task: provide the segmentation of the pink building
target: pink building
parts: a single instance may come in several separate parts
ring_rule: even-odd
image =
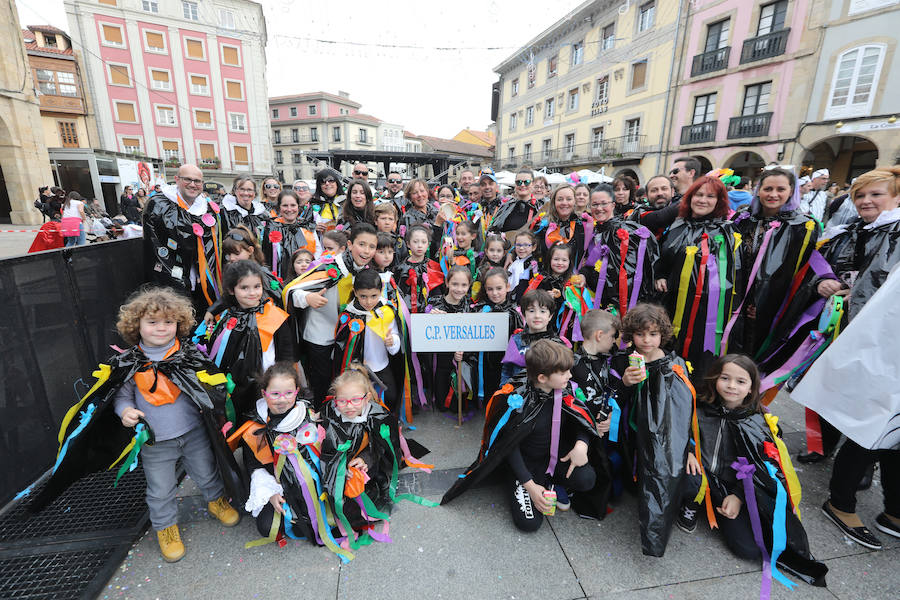
[[[216,2],[137,0],[64,0],[74,45],[84,58],[86,83],[92,90],[102,148],[163,158],[169,168],[186,163],[199,164],[210,177],[225,182],[233,174],[269,175],[272,169],[265,73],[266,26],[260,4],[245,0],[220,0]]]
[[[699,159],[706,170],[716,167],[732,168],[741,175],[755,177],[764,165],[785,160],[785,144],[790,144],[797,135],[797,128],[809,99],[806,78],[795,77],[795,72],[806,65],[805,57],[811,53],[802,37],[810,8],[810,0],[777,0],[773,2],[749,2],[745,0],[695,0],[685,4],[686,19],[685,34],[675,62],[676,78],[668,145],[672,157],[690,155]]]

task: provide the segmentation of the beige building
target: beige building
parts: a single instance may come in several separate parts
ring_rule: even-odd
[[[500,78],[495,163],[504,169],[527,167],[566,172],[583,168],[603,169],[608,176],[626,172],[643,181],[664,168],[661,151],[666,124],[668,94],[672,79],[671,65],[679,29],[679,12],[685,3],[659,0],[623,4],[621,0],[591,0],[580,5],[495,68]]]
[[[38,100],[30,74],[17,13],[13,2],[4,2],[0,7],[0,55],[4,56],[0,64],[0,86],[4,91],[0,96],[0,222],[10,222],[20,224],[36,224],[42,221],[40,212],[32,206],[41,185],[52,185],[53,181],[49,165],[49,157],[43,134]]]

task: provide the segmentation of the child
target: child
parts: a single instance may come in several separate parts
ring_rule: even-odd
[[[495,267],[488,270],[483,274],[481,288],[477,304],[473,307],[473,312],[506,312],[509,316],[509,329],[510,335],[522,329],[523,321],[517,307],[509,298],[508,274],[504,268]],[[479,404],[490,399],[500,386],[502,360],[505,352],[479,352],[477,360],[475,393]]]
[[[705,495],[707,515],[712,526],[717,523],[728,547],[739,557],[760,560],[762,550],[772,556],[772,536],[778,531],[787,544],[778,557],[776,563],[810,583],[823,586],[827,567],[811,557],[806,533],[799,519],[800,486],[786,447],[780,438],[776,417],[763,413],[759,395],[759,374],[755,363],[746,355],[728,354],[712,363],[703,378],[697,413],[699,436],[694,452],[688,454],[683,504],[677,520],[678,527],[689,533],[695,530],[701,501]],[[738,479],[735,465],[739,466],[740,456],[756,467],[749,479]],[[762,522],[765,544],[762,549],[757,546],[751,524],[756,518]],[[780,520],[776,513],[776,497],[780,493],[788,498]],[[709,484],[704,493],[701,488],[703,474]],[[759,514],[750,514],[750,506],[755,507]],[[747,499],[747,494],[752,494],[752,505]]]
[[[276,306],[273,300],[263,294],[265,275],[263,269],[254,262],[245,260],[229,264],[222,280],[228,307],[221,315],[216,325],[209,334],[205,347],[210,358],[221,369],[230,375],[235,386],[232,395],[234,415],[229,414],[229,419],[235,426],[242,425],[260,392],[255,378],[277,360],[291,360],[293,348],[291,327],[284,326],[289,314]]]
[[[658,305],[639,303],[626,313],[623,323],[623,339],[632,345],[634,353],[631,357],[621,354],[614,359],[613,368],[623,374],[620,398],[624,407],[620,422],[629,424],[619,435],[627,449],[626,457],[636,456],[637,478],[639,489],[639,515],[643,553],[652,556],[663,556],[680,501],[681,487],[689,445],[695,393],[687,377],[684,361],[673,352],[666,354],[661,348],[672,339],[672,325],[665,310]],[[643,367],[633,365],[625,366],[632,357],[645,363]]]
[[[406,240],[408,256],[395,267],[394,278],[398,285],[405,301],[411,312],[415,313],[424,311],[433,290],[443,283],[444,277],[439,265],[434,261],[427,258],[427,254],[431,238],[429,230],[421,225],[414,225],[406,232]]]
[[[500,385],[504,384],[511,378],[522,371],[525,366],[524,356],[529,346],[534,342],[540,339],[550,339],[557,342],[563,341],[549,329],[554,301],[550,293],[544,290],[532,290],[523,295],[519,302],[519,308],[523,316],[525,324],[525,330],[515,330],[510,339],[508,347],[502,360]]]
[[[575,342],[581,341],[581,334],[579,326],[579,320],[583,313],[586,304],[583,299],[584,279],[582,275],[573,275],[573,248],[567,244],[557,243],[549,248],[540,272],[532,277],[527,289],[545,289],[554,297],[554,309],[551,316],[551,322],[554,329],[565,343],[570,346]]]
[[[322,236],[322,240],[323,254],[331,256],[335,256],[344,252],[347,248],[348,242],[348,238],[342,231],[334,230],[327,230]]]
[[[432,314],[469,313],[473,310],[469,294],[472,284],[472,274],[467,266],[455,265],[449,269],[445,285],[445,294],[434,297],[425,311]],[[454,386],[455,363],[460,363],[463,359],[463,352],[459,351],[452,354],[446,352],[434,353],[434,366],[433,401],[439,410],[451,410],[456,404],[457,393],[454,389],[462,383],[456,380]]]
[[[339,361],[338,372],[343,372],[354,362],[360,362],[366,365],[384,385],[384,402],[395,414],[399,414],[397,387],[389,363],[389,355],[396,355],[401,347],[401,339],[397,327],[395,310],[383,301],[382,292],[382,281],[375,269],[365,269],[354,278],[353,289],[355,298],[339,316],[335,335],[336,357]]]
[[[377,239],[376,253],[373,259],[373,267],[382,275],[382,279],[386,281],[392,277],[392,272],[395,265],[396,249],[394,237],[390,234],[382,232],[378,232]]]
[[[181,459],[190,477],[198,486],[208,504],[208,510],[225,526],[236,526],[240,517],[226,500],[226,490],[237,501],[242,500],[243,489],[234,460],[219,431],[224,421],[225,377],[185,339],[194,325],[194,311],[188,299],[167,288],[148,288],[133,294],[120,310],[117,328],[123,339],[134,346],[112,358],[109,365],[100,365],[98,381],[87,395],[68,413],[61,426],[60,440],[67,433],[50,480],[29,508],[39,510],[84,474],[111,468],[124,458],[130,441],[139,451],[146,479],[146,501],[163,557],[168,562],[178,561],[186,554],[177,523],[177,461]],[[135,466],[138,454],[133,450],[119,473]],[[77,409],[82,410],[79,419],[74,419]]]
[[[445,495],[441,504],[449,502],[505,461],[513,472],[514,480],[510,486],[512,519],[518,529],[530,532],[538,530],[550,508],[546,494],[562,482],[573,491],[586,491],[594,487],[596,475],[588,460],[588,445],[597,435],[595,422],[581,399],[573,391],[570,382],[573,352],[563,345],[549,340],[539,340],[533,344],[526,354],[527,383],[520,378],[502,388],[491,400],[488,406],[483,437],[478,459]]]
[[[397,210],[392,202],[384,202],[375,206],[375,226],[378,233],[389,235],[393,241],[395,257],[395,261],[399,261],[405,258],[407,254],[406,244],[402,235],[397,235]]]
[[[291,280],[305,273],[314,259],[313,253],[306,249],[299,249],[293,253],[291,258],[293,269]]]
[[[480,280],[484,273],[493,268],[501,268],[505,270],[508,256],[509,242],[501,236],[497,234],[488,234],[485,239],[483,257],[478,267]]]
[[[514,252],[515,258],[508,267],[512,302],[518,302],[528,287],[533,276],[538,273],[538,264],[532,255],[537,247],[537,239],[533,232],[527,229],[517,231],[514,238]]]

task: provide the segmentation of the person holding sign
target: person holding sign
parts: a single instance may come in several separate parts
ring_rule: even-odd
[[[449,269],[445,284],[446,294],[435,297],[426,308],[425,312],[433,314],[466,313],[472,312],[472,304],[469,295],[473,280],[471,271],[467,266],[455,265]],[[453,409],[453,401],[457,394],[456,388],[462,384],[453,375],[454,371],[460,372],[454,368],[456,363],[461,363],[464,358],[463,352],[457,351],[451,355],[449,352],[435,353],[434,363],[435,367],[433,389],[433,401],[436,407],[441,411]]]

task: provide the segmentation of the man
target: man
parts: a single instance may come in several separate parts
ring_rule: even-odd
[[[300,200],[300,206],[304,206],[309,203],[312,194],[309,186],[307,182],[301,179],[298,179],[293,182],[292,187],[293,191],[297,194]]]
[[[701,166],[698,160],[691,157],[679,157],[674,160],[672,168],[669,173],[669,177],[675,189],[673,200],[679,200],[686,191],[693,183],[697,176],[700,174]]]
[[[828,197],[825,189],[830,175],[828,169],[819,169],[812,174],[809,186],[811,190],[802,197],[800,204],[800,208],[803,213],[812,217],[821,223],[828,203]]]
[[[659,239],[663,233],[678,215],[680,200],[674,200],[674,192],[670,176],[659,174],[652,177],[647,181],[646,186],[648,203],[648,207],[638,207],[628,216],[628,220],[639,222],[646,227]]]
[[[804,176],[799,179],[797,183],[799,188],[799,191],[801,198],[805,195],[810,191],[810,176]]]
[[[55,199],[55,195],[49,186],[43,186],[39,188],[39,195],[37,199],[34,203],[34,206],[40,210],[45,221],[51,219],[58,218],[59,214],[54,214],[51,202]]]
[[[749,207],[752,200],[752,194],[750,184],[750,179],[746,177],[741,177],[739,182],[734,189],[727,192],[731,209],[735,211],[742,207]]]
[[[479,184],[481,195],[481,201],[485,214],[490,214],[494,212],[502,201],[499,197],[499,185],[495,176],[492,171],[483,171],[479,178]]]
[[[368,166],[364,163],[358,163],[353,167],[352,176],[353,179],[358,179],[363,181],[368,182],[369,170]]]
[[[466,195],[466,200],[471,204],[480,204],[482,199],[481,190],[480,186],[473,182],[469,185],[467,194]]]
[[[471,169],[467,168],[460,173],[459,180],[459,190],[462,195],[466,197],[468,196],[470,186],[475,182],[475,177],[474,173]],[[480,187],[479,189],[479,195],[480,193]]]
[[[203,173],[196,165],[185,164],[178,168],[174,185],[162,186],[161,191],[150,196],[144,209],[144,250],[148,281],[180,289],[191,295],[196,309],[200,315],[217,299],[221,284],[221,252],[218,244],[220,224],[219,218],[201,194],[203,190]]]
[[[508,198],[493,204],[494,208],[488,209],[489,203],[484,198],[486,194],[492,193],[496,196],[497,183],[494,174],[482,173],[480,181],[480,185],[483,197],[482,201],[486,214],[492,214],[489,230],[502,233],[516,231],[530,224],[539,208],[533,196],[533,173],[529,170],[521,170],[515,174],[515,189],[513,198]]]
[[[668,177],[662,174],[659,174],[652,177],[646,184],[646,194],[649,208],[653,210],[658,210],[667,206],[673,201],[673,188]]]

